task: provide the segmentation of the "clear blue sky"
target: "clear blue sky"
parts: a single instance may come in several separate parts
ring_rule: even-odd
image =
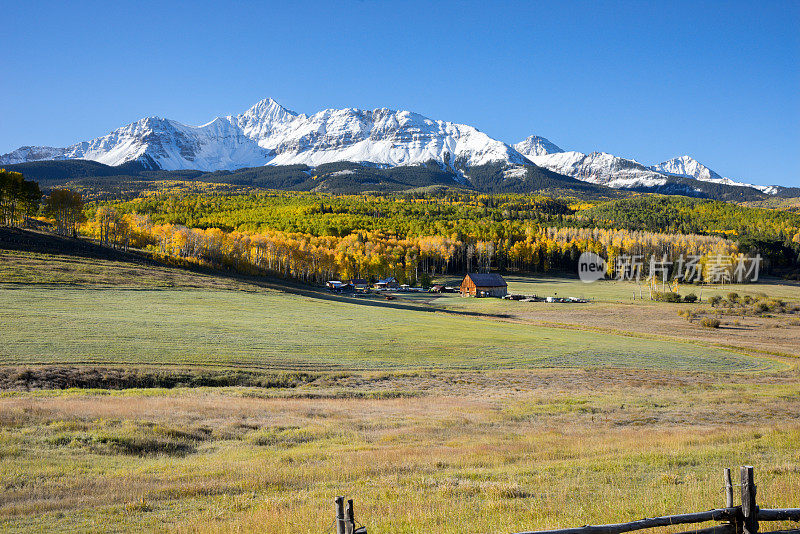
[[[800,1],[773,2],[589,2],[344,2],[105,2],[3,2],[2,15],[5,36],[0,54],[0,154],[26,144],[61,146],[96,137],[144,116],[157,115],[199,125],[218,115],[237,114],[268,95],[298,113],[337,107],[410,109],[431,117],[472,125],[509,144],[536,133],[569,150],[605,151],[650,164],[687,153],[724,175],[753,182],[800,186]]]

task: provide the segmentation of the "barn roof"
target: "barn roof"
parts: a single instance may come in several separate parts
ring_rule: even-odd
[[[469,273],[467,275],[477,287],[507,287],[507,284],[500,274],[492,273]]]

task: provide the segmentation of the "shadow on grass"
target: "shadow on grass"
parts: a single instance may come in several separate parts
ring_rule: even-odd
[[[160,262],[145,251],[133,250],[125,251],[109,248],[88,240],[79,238],[68,238],[40,231],[0,227],[0,250],[21,251],[45,254],[67,255],[77,257],[129,263],[139,266],[165,268],[226,279],[259,287],[307,297],[322,300],[374,307],[391,308],[400,310],[443,313],[462,316],[506,318],[511,316],[504,314],[492,314],[470,311],[441,309],[419,304],[383,301],[377,299],[383,297],[354,297],[332,294],[325,289],[267,274],[251,275],[185,262],[178,265]],[[120,288],[85,285],[78,283],[37,284],[38,287],[58,289],[66,287],[72,289],[115,290]],[[125,287],[124,290],[155,291],[170,291],[176,289],[168,287],[149,287],[143,288]],[[31,284],[9,282],[2,285],[7,288],[26,287]]]

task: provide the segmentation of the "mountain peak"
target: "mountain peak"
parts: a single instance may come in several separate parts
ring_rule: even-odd
[[[243,133],[247,136],[254,139],[262,140],[273,134],[276,130],[281,128],[300,116],[295,112],[287,109],[271,98],[265,98],[258,102],[243,113],[234,117],[229,117],[228,120],[242,129]]]
[[[548,154],[561,153],[565,151],[547,139],[541,136],[531,135],[522,141],[512,146],[517,150],[517,151],[526,156],[539,156]]]
[[[297,113],[284,107],[272,98],[266,98],[261,100],[252,106],[241,115],[249,115],[272,119],[279,117],[283,117],[287,115],[292,116],[297,116]]]
[[[768,186],[756,185],[737,181],[722,176],[689,155],[683,155],[652,166],[651,169],[662,173],[693,178],[701,181],[739,187],[748,187],[757,189],[768,194],[774,194],[778,191],[774,186]]]
[[[689,155],[683,155],[652,166],[651,169],[660,172],[675,175],[689,177],[704,181],[718,182],[724,178]]]

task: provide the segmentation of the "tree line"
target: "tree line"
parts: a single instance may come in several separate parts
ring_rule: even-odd
[[[56,189],[50,192],[43,201],[41,191],[37,182],[24,179],[21,173],[0,169],[0,223],[5,226],[22,226],[29,217],[43,216],[51,219],[58,234],[76,236],[78,225],[86,220],[83,211],[84,205],[81,194],[67,189]]]
[[[0,169],[0,219],[5,226],[19,226],[27,217],[38,214],[42,196],[37,182],[25,180],[21,173]]]
[[[218,228],[189,228],[169,223],[154,224],[148,215],[124,214],[104,207],[97,210],[84,228],[87,233],[113,246],[131,246],[149,249],[158,256],[250,273],[271,273],[308,282],[320,283],[330,279],[379,278],[394,276],[402,283],[426,285],[433,276],[494,269],[501,260],[505,262],[505,270],[542,273],[574,268],[581,252],[592,251],[609,258],[609,274],[613,274],[613,259],[623,254],[659,255],[680,254],[703,256],[703,264],[713,255],[725,255],[733,260],[739,252],[734,242],[721,237],[692,235],[680,236],[647,232],[575,228],[528,228],[524,235],[502,241],[481,240],[457,236],[419,236],[400,238],[380,232],[354,232],[345,236],[316,236],[304,233],[267,230],[257,232],[239,231],[224,231]],[[113,225],[121,225],[122,230],[114,232]],[[644,264],[643,275],[649,274]]]
[[[702,200],[651,195],[604,202],[514,194],[492,195],[466,192],[338,195],[263,190],[247,194],[169,193],[148,194],[128,201],[93,202],[85,206],[79,193],[64,189],[53,190],[42,202],[36,183],[25,181],[19,173],[2,173],[3,224],[17,224],[26,216],[39,215],[50,218],[59,234],[74,235],[78,229],[108,246],[147,248],[160,256],[250,272],[268,272],[315,283],[334,278],[380,278],[391,275],[408,284],[423,283],[437,275],[490,270],[542,273],[575,269],[578,256],[588,250],[608,259],[609,274],[614,274],[615,260],[625,256],[660,257],[697,256],[703,266],[711,256],[735,258],[741,253],[767,253],[789,265],[800,266],[800,215]],[[641,274],[649,275],[646,261]]]
[[[577,256],[583,251],[592,250],[611,260],[625,254],[666,255],[724,253],[761,254],[765,259],[764,267],[800,267],[800,215],[784,211],[759,209],[715,201],[655,195],[601,202],[516,194],[492,195],[466,192],[336,195],[302,192],[270,191],[236,195],[192,193],[147,195],[129,201],[107,204],[121,213],[145,214],[154,226],[169,224],[190,229],[217,229],[225,233],[300,236],[310,243],[332,236],[337,243],[349,240],[422,244],[409,247],[408,260],[399,263],[414,265],[417,256],[421,267],[410,269],[415,273],[454,273],[466,270],[514,270],[535,272],[574,269]],[[425,249],[432,240],[439,240],[447,253],[427,254]],[[89,212],[104,206],[97,203]]]

